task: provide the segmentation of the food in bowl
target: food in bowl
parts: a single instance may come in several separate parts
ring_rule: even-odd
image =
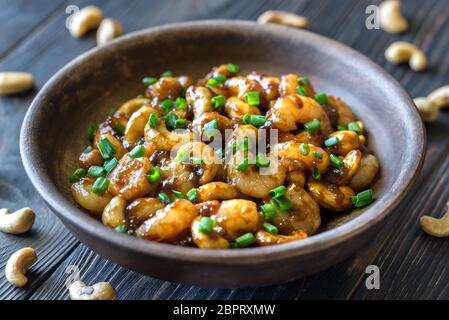
[[[364,126],[341,99],[315,90],[310,80],[297,74],[287,74],[277,77],[254,72],[242,77],[238,65],[230,63],[216,67],[202,79],[195,82],[188,76],[175,76],[170,72],[163,73],[159,78],[147,77],[142,80],[146,88],[145,94],[124,103],[101,123],[88,129],[90,144],[79,157],[79,166],[69,178],[73,197],[80,206],[99,218],[107,226],[142,239],[206,249],[244,248],[252,246],[267,246],[303,239],[319,231],[322,214],[334,214],[365,206],[373,201],[373,191],[369,188],[378,173],[379,165],[376,156],[369,151],[364,133]]]

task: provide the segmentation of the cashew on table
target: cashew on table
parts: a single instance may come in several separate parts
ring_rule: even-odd
[[[449,237],[449,201],[446,205],[446,213],[440,219],[428,216],[422,216],[420,219],[420,223],[423,230],[427,233],[433,236],[438,237]]]

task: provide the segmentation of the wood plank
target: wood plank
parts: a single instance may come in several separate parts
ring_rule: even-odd
[[[51,1],[39,0],[32,1],[22,0],[9,1],[11,0],[0,0],[0,8],[3,8],[0,12],[0,28],[1,32],[0,51],[0,59],[16,46],[24,39],[37,29],[45,20],[50,19],[55,11],[59,9],[64,0]]]

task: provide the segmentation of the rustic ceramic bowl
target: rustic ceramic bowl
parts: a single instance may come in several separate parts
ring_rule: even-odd
[[[80,56],[57,73],[37,95],[24,120],[21,135],[21,152],[25,169],[36,189],[67,227],[85,244],[101,255],[123,266],[158,278],[210,287],[232,287],[255,286],[285,282],[326,268],[349,256],[379,232],[385,219],[406,195],[420,170],[425,148],[425,136],[422,123],[410,98],[396,81],[366,57],[334,41],[309,32],[271,25],[262,25],[240,21],[205,21],[178,24],[148,29],[125,36],[105,46],[96,48]],[[237,63],[244,72],[255,70],[278,75],[288,72],[300,73],[309,77],[318,89],[343,98],[367,126],[369,146],[377,155],[382,167],[380,177],[374,186],[376,200],[368,207],[342,215],[337,214],[325,217],[321,232],[304,240],[270,247],[211,251],[146,241],[115,232],[76,206],[69,192],[68,176],[76,166],[78,155],[86,146],[86,130],[89,125],[104,120],[111,108],[143,92],[141,80],[144,76],[157,75],[168,69],[178,74],[205,75],[212,66],[228,62]]]

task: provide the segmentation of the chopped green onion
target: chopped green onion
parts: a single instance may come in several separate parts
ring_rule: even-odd
[[[300,85],[310,87],[311,85],[310,80],[306,77],[300,77],[298,80],[298,85]]]
[[[251,233],[247,233],[235,239],[235,242],[238,247],[241,248],[247,247],[255,243],[256,241],[256,240],[255,236]]]
[[[98,177],[94,183],[91,190],[92,190],[92,192],[102,195],[106,192],[110,183],[110,182],[107,178],[103,177]]]
[[[209,217],[202,217],[198,225],[198,231],[205,234],[208,234],[212,232],[213,228],[215,225],[215,221]]]
[[[118,225],[120,226],[115,227],[115,230],[120,233],[126,233],[127,231],[127,230],[126,226],[122,225]]]
[[[235,154],[237,150],[238,146],[238,145],[235,141],[233,144],[232,142],[232,146],[231,144],[233,154]]]
[[[348,124],[348,130],[356,132],[358,135],[362,135],[363,133],[363,131],[362,130],[357,122],[352,122]]]
[[[308,95],[304,87],[305,86],[299,85],[297,88],[298,93],[302,96],[307,97],[308,97]]]
[[[213,109],[218,109],[224,106],[226,101],[225,97],[222,95],[217,95],[219,96],[214,96],[211,100],[212,106],[215,108]]]
[[[276,209],[274,205],[270,203],[268,203],[261,206],[260,207],[261,210],[263,214],[265,220],[269,220],[273,218],[276,214]]]
[[[179,118],[173,111],[169,111],[169,112],[165,114],[162,118],[165,122],[166,126],[169,130],[172,130],[176,128],[176,120],[180,119]]]
[[[175,161],[179,164],[186,163],[189,159],[188,160],[188,155],[186,150],[182,150],[178,152],[175,158]]]
[[[321,172],[318,168],[314,167],[316,168],[313,168],[312,172],[312,176],[314,180],[319,181],[321,178]]]
[[[321,124],[319,120],[314,120],[309,122],[308,122],[304,124],[304,129],[309,132],[313,132],[321,129]]]
[[[114,127],[114,130],[121,135],[124,135],[125,131],[126,128],[120,124],[118,123],[116,123]]]
[[[157,78],[153,77],[146,77],[142,79],[142,83],[147,86],[149,86],[155,84],[158,80]]]
[[[69,182],[73,183],[77,181],[86,175],[86,170],[83,168],[77,168],[73,173],[73,174],[69,176]]]
[[[276,199],[282,196],[286,193],[287,189],[285,186],[281,185],[273,189],[269,192],[272,199]]]
[[[215,119],[207,123],[203,126],[203,134],[209,139],[219,133],[218,127],[219,123],[218,120]]]
[[[158,183],[161,179],[161,171],[158,167],[154,166],[153,166],[147,174],[145,174],[146,177],[148,181],[149,182],[155,184],[153,183]]]
[[[346,125],[342,124],[338,124],[337,128],[339,131],[343,131],[348,130],[348,127]]]
[[[267,119],[265,116],[261,115],[244,115],[242,119],[244,124],[250,124],[256,127],[260,127],[260,126],[264,125]]]
[[[109,111],[108,116],[113,116],[115,113],[117,109],[118,108],[113,108]]]
[[[174,104],[172,100],[166,99],[168,100],[164,100],[160,105],[159,103],[159,107],[165,111],[166,113],[170,111],[174,106]]]
[[[337,156],[333,154],[331,154],[330,157],[330,161],[333,166],[337,169],[339,169],[343,168],[344,164],[343,160],[342,160]]]
[[[98,149],[103,159],[108,160],[113,157],[116,151],[112,145],[107,138],[102,138],[97,144]]]
[[[251,106],[258,106],[260,103],[260,99],[259,92],[255,91],[250,91],[252,92],[247,92],[245,96],[246,100],[247,103]]]
[[[238,249],[239,248],[237,244],[238,243],[232,242],[230,244],[230,248],[233,249]]]
[[[237,74],[240,72],[240,69],[238,65],[231,63],[230,62],[227,66],[227,70],[232,73]]]
[[[319,159],[323,159],[323,153],[315,151],[311,154],[313,154],[313,156]]]
[[[185,128],[187,125],[187,120],[182,118],[175,120],[175,128],[179,129],[180,128]]]
[[[91,177],[95,177],[96,178],[100,177],[105,176],[106,172],[106,171],[103,167],[99,166],[91,166],[88,170],[87,174]]]
[[[96,124],[89,126],[87,131],[88,135],[88,140],[92,141],[93,140],[95,135],[95,131],[98,129],[98,125],[94,125]]]
[[[226,77],[225,76],[221,74],[217,74],[217,75],[209,79],[208,78],[207,84],[212,87],[216,87],[222,84],[226,81]]]
[[[367,190],[360,192],[355,196],[353,196],[352,195],[351,200],[354,205],[354,206],[358,208],[363,207],[369,204],[373,201],[373,193],[372,189],[367,189]]]
[[[85,154],[89,153],[93,150],[92,146],[89,146],[84,149],[83,154]]]
[[[129,152],[129,156],[132,158],[139,158],[145,155],[146,151],[146,148],[142,145],[137,145]]]
[[[328,104],[328,98],[326,94],[322,92],[315,94],[315,100],[322,105],[324,105]]]
[[[249,164],[249,159],[247,158],[245,158],[241,163],[237,165],[236,169],[241,172],[246,170],[248,168]]]
[[[265,155],[261,153],[258,153],[256,157],[256,166],[260,168],[265,168],[269,167],[271,162],[269,158]]]
[[[340,141],[340,140],[337,136],[333,136],[333,137],[327,139],[324,143],[326,147],[331,147],[339,143]]]
[[[189,190],[186,194],[187,197],[189,201],[194,202],[198,199],[199,195],[199,193],[197,189],[195,188],[193,188]]]
[[[303,156],[308,156],[310,152],[310,146],[306,143],[302,143],[300,147],[300,151]]]
[[[172,191],[175,197],[175,198],[180,199],[185,199],[185,197],[183,193],[179,191],[174,190]]]
[[[281,198],[277,198],[272,200],[276,205],[276,206],[280,211],[284,212],[290,210],[293,206],[290,200],[286,198],[282,197]]]
[[[238,142],[237,148],[242,151],[245,152],[249,150],[251,144],[249,139],[250,138],[246,137],[242,139]]]
[[[162,73],[161,76],[162,77],[172,77],[173,75],[174,74],[170,71],[166,71]]]
[[[171,201],[168,195],[164,192],[160,192],[158,195],[159,200],[163,203],[165,204],[169,204]]]
[[[176,109],[185,110],[187,109],[187,103],[186,99],[182,97],[179,97],[176,99],[175,106]]]
[[[104,163],[104,168],[108,174],[109,173],[112,172],[113,169],[117,166],[118,162],[118,161],[115,157],[110,160]]]
[[[262,226],[264,230],[272,234],[277,234],[279,231],[277,227],[269,223],[263,223],[263,225]]]
[[[204,159],[203,159],[199,157],[191,157],[190,160],[191,163],[195,165],[203,165],[204,163]]]
[[[150,127],[151,128],[156,129],[158,124],[159,118],[157,114],[153,112],[152,112],[149,117],[148,124]]]

